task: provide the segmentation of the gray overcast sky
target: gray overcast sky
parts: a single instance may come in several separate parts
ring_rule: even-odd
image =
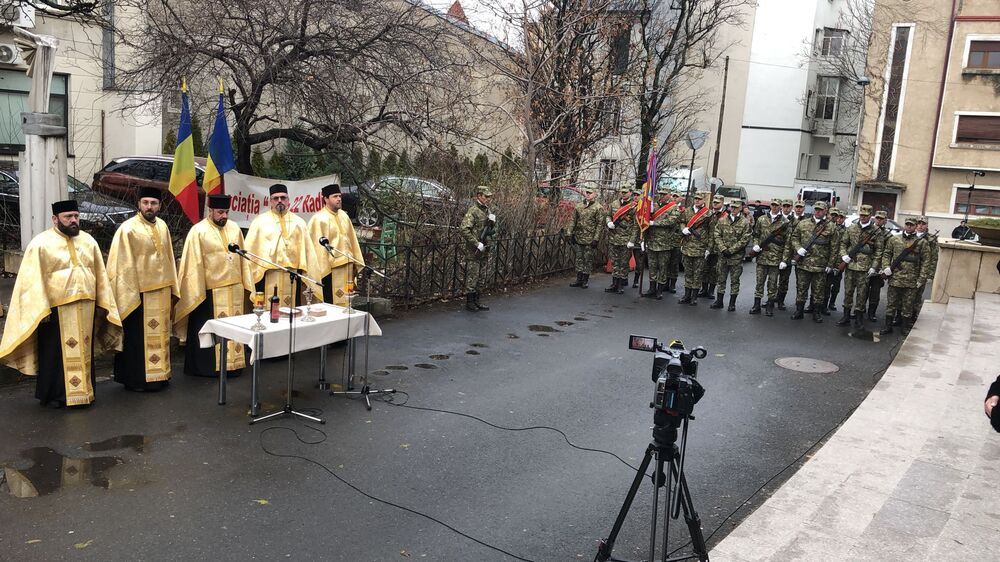
[[[501,40],[505,39],[503,29],[503,20],[495,13],[499,6],[512,4],[511,0],[461,0],[462,7],[471,25],[477,29],[487,33]],[[443,13],[446,13],[455,0],[423,0],[425,4],[429,5],[439,10]]]

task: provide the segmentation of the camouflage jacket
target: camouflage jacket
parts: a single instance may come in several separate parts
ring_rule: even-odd
[[[750,221],[741,215],[737,215],[734,221],[729,213],[723,213],[718,216],[713,233],[713,245],[722,258],[729,260],[737,259],[742,260],[745,254],[746,248],[751,236],[752,225]]]
[[[567,234],[575,238],[576,243],[586,245],[588,245],[599,240],[605,214],[603,206],[596,201],[589,202],[585,201],[580,203],[575,207],[572,219]]]
[[[491,213],[487,206],[482,205],[477,202],[472,205],[463,218],[460,228],[462,236],[466,243],[466,250],[470,252],[477,251],[477,245],[481,242],[487,245],[489,237],[493,236],[495,224],[488,220],[488,215]]]
[[[866,272],[870,269],[879,270],[881,255],[884,250],[884,237],[872,220],[866,228],[861,228],[860,223],[856,222],[849,227],[841,238],[838,254],[840,260],[851,252],[863,241],[868,241],[858,249],[856,254],[851,257],[852,261],[848,264],[847,269],[853,271]]]
[[[929,257],[930,265],[929,274],[927,278],[927,283],[933,280],[936,270],[938,259],[939,249],[937,236],[932,234],[927,234],[922,238],[926,241],[929,251]]]
[[[833,247],[837,237],[836,232],[837,225],[827,220],[821,221],[822,226],[818,226],[817,220],[811,218],[806,218],[799,221],[790,237],[788,249],[785,258],[786,262],[796,262],[796,267],[809,272],[820,272],[837,264],[834,260],[839,259]],[[806,246],[817,232],[818,227],[819,232],[804,258],[799,255],[798,250]]]
[[[782,260],[786,244],[790,236],[792,228],[790,224],[781,213],[773,220],[768,212],[758,218],[755,224],[752,244],[761,246],[761,253],[756,257],[758,265],[777,266]],[[774,233],[779,233],[771,239],[766,248],[762,244]]]
[[[681,236],[680,232],[683,209],[680,205],[670,202],[671,207],[655,218],[651,218],[651,222],[644,236],[646,247],[653,251],[667,251],[680,246]],[[651,214],[656,215],[663,205]]]
[[[792,243],[792,236],[797,226],[805,217],[799,218],[793,212],[787,219],[789,223],[788,230],[787,228],[788,235],[785,237],[786,239],[785,245],[782,252],[782,257],[783,261],[788,261],[783,258],[788,255],[789,249]],[[797,250],[796,246],[795,250]]]
[[[613,222],[615,226],[614,230],[606,226],[608,243],[612,245],[623,246],[630,241],[638,245],[639,231],[636,219],[635,201],[628,204],[627,210],[623,211],[617,220],[614,219],[614,215],[621,211],[621,207],[613,213],[606,216],[605,223]]]
[[[916,288],[925,283],[930,277],[930,250],[926,241],[913,235],[908,236],[902,234],[893,236],[886,242],[882,258],[882,269],[893,268],[889,281],[890,287]],[[894,267],[893,264],[906,248],[912,248]]]
[[[697,224],[691,224],[692,219],[698,211],[693,208],[689,208],[682,214],[679,226],[681,229],[685,228],[689,228],[693,234],[682,237],[681,247],[683,255],[690,257],[704,257],[706,251],[710,249],[712,241],[715,218],[714,214],[710,209],[700,218]]]

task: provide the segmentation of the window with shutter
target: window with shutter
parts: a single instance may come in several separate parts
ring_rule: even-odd
[[[958,143],[992,144],[996,144],[1000,143],[1000,116],[989,116],[959,115],[955,140]]]
[[[969,51],[969,56],[966,68],[975,69],[1000,69],[1000,41],[971,41]]]

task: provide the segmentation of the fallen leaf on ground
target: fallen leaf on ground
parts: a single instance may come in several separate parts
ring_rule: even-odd
[[[77,543],[73,546],[77,549],[83,549],[88,547],[93,543],[93,539],[90,539],[85,542],[81,543]]]
[[[33,544],[40,543],[43,541],[39,539],[32,539],[27,541],[26,540],[26,544]]]
[[[411,555],[409,551],[405,550],[401,550],[400,553],[401,556],[406,557],[410,557]]]
[[[257,499],[253,501],[257,503],[260,505],[269,505],[269,500],[263,499]]]

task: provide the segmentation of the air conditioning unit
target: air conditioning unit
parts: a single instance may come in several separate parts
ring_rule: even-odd
[[[20,5],[16,4],[12,4],[0,8],[0,23],[25,28],[33,28],[35,24],[35,7],[24,4]]]
[[[22,60],[20,56],[20,52],[14,44],[0,43],[0,64],[14,65],[18,65],[22,64]]]

